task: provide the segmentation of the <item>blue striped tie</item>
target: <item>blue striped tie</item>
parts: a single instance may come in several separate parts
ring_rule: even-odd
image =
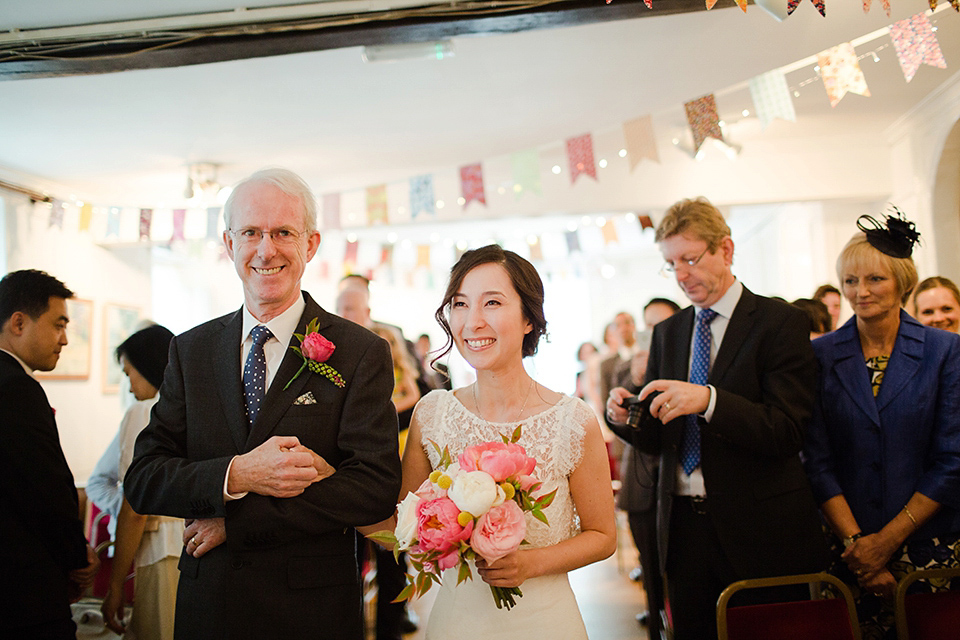
[[[718,314],[711,309],[707,308],[699,311],[696,320],[693,345],[693,355],[689,377],[689,382],[704,386],[707,382],[710,362],[711,340],[710,324]],[[688,414],[686,419],[681,441],[680,459],[684,471],[688,476],[700,463],[700,431],[697,414]]]
[[[253,425],[265,394],[266,384],[266,361],[263,346],[265,342],[273,336],[267,326],[259,325],[251,330],[252,345],[246,360],[243,375],[244,392],[249,423]]]

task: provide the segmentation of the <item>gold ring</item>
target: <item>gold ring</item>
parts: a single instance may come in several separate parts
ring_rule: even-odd
[[[664,403],[664,408],[667,410],[665,411],[670,411],[670,404],[668,403]]]
[[[195,536],[191,538],[190,542],[194,544],[194,546],[199,546],[200,543],[197,541],[196,536]]]

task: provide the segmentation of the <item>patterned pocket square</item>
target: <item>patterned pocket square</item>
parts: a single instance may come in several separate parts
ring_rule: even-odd
[[[317,404],[317,401],[312,393],[313,392],[308,391],[297,398],[295,402],[294,401],[294,406],[301,405],[310,405]]]

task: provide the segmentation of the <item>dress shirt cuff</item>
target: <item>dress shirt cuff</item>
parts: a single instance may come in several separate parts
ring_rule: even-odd
[[[710,396],[707,409],[703,414],[701,414],[705,421],[709,423],[711,421],[715,408],[717,396],[716,390],[713,385],[706,385],[710,392]]]
[[[238,500],[246,496],[248,492],[243,492],[239,494],[230,494],[228,491],[229,478],[233,463],[238,456],[234,456],[228,465],[225,476],[223,487],[223,493],[224,503],[235,500]]]

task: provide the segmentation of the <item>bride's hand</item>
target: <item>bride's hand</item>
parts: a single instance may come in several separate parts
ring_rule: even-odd
[[[500,587],[516,587],[521,585],[525,580],[531,576],[524,563],[524,553],[520,551],[515,551],[492,563],[488,563],[482,558],[476,559],[476,566],[481,577],[488,585]]]

